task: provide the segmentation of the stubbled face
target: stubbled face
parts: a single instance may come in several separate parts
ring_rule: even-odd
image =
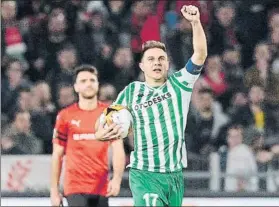
[[[82,71],[84,72],[81,72],[77,75],[76,82],[74,86],[75,90],[79,95],[81,97],[86,99],[90,99],[94,98],[97,94],[99,89],[99,84],[98,79],[96,75],[92,73],[87,71]]]
[[[145,51],[145,52],[141,62],[140,65],[141,70],[144,72],[145,80],[148,82],[162,82],[166,79],[169,67],[169,63],[168,58],[166,52],[161,49],[157,48],[152,48]]]

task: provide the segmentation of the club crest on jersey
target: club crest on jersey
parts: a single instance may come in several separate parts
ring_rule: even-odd
[[[73,125],[77,125],[75,126],[80,127],[80,124],[81,120],[71,120],[71,124]]]
[[[134,106],[134,110],[139,111],[137,110],[141,110],[141,109],[150,107],[155,104],[157,104],[163,101],[171,98],[171,93],[167,92],[167,93],[157,96],[149,100],[144,102],[144,103],[137,104]]]

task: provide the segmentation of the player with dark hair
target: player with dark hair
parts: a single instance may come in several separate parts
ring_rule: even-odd
[[[63,157],[65,156],[65,161],[64,194],[67,199],[69,206],[108,206],[108,201],[107,197],[118,195],[125,165],[125,155],[122,138],[107,142],[98,141],[98,139],[109,137],[110,138],[118,138],[121,132],[120,127],[114,124],[107,128],[101,127],[95,132],[95,124],[101,114],[107,105],[98,101],[97,96],[99,86],[97,69],[90,65],[83,65],[75,69],[74,84],[74,89],[79,98],[78,102],[71,105],[61,110],[57,116],[56,124],[54,129],[53,138],[52,168],[51,177],[51,202],[52,206],[59,206],[61,202],[62,197],[59,191],[59,183],[62,166]],[[108,159],[109,147],[111,147],[113,155],[112,159],[113,171],[113,177],[109,182],[109,166]]]

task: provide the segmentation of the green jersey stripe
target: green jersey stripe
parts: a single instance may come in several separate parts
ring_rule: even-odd
[[[175,90],[172,86],[170,80],[168,86],[168,87],[171,94],[174,94],[172,100],[168,106],[169,108],[169,112],[172,116],[171,119],[171,123],[174,137],[173,144],[170,144],[169,150],[170,152],[173,156],[173,166],[170,166],[171,171],[177,170],[177,166],[174,164],[178,162],[179,147],[178,149],[179,144],[181,141],[182,137],[181,130],[182,126],[180,124],[180,119],[182,119],[182,117],[177,108],[178,104],[179,94],[177,94]]]
[[[127,87],[122,91],[121,92],[115,101],[114,105],[115,104],[118,104],[125,105],[128,103],[124,104],[125,92],[127,89]]]
[[[158,137],[158,135],[156,131],[156,128],[158,131],[158,127],[154,121],[156,111],[151,109],[147,111],[149,117],[149,121],[153,124],[150,124],[150,130],[151,138]],[[159,154],[159,149],[160,149],[158,141],[158,139],[154,139],[152,140],[153,144],[154,163],[153,170],[154,172],[154,166],[161,166],[163,160],[161,160],[161,158]]]
[[[150,126],[153,124],[154,118],[153,116],[149,116],[150,113],[148,112],[152,111],[152,108],[148,108],[147,110],[144,110],[141,112],[144,120],[144,131],[141,132],[144,134],[142,134],[145,139],[147,148],[146,153],[143,153],[147,155],[148,165],[148,166],[143,165],[145,170],[147,168],[148,171],[154,171],[154,159],[153,144],[151,132]],[[148,94],[145,101],[147,101],[153,96],[154,92],[155,91],[152,91],[148,93]],[[149,91],[148,89],[147,91]]]
[[[172,98],[167,100],[168,101],[163,103],[164,111],[163,111],[165,118],[165,122],[168,123],[167,126],[167,135],[168,136],[163,138],[165,139],[167,138],[168,144],[168,148],[165,148],[165,154],[168,154],[169,162],[166,163],[170,171],[174,171],[174,149],[173,144],[174,146],[175,138],[174,128],[175,126],[173,124],[173,118],[175,118],[171,116],[170,108],[173,104],[172,103],[173,99],[175,99],[175,96],[172,96]],[[169,86],[168,88],[167,86],[163,88],[163,93],[165,93],[169,92]]]
[[[182,71],[178,71],[174,73],[174,76],[177,77],[182,77]]]
[[[143,120],[142,115],[139,110],[139,112],[136,114],[135,118],[138,126],[135,128],[137,136],[138,143],[137,144],[137,150],[136,148],[138,155],[137,157],[138,163],[134,163],[137,164],[137,169],[143,169],[145,157],[146,157],[143,152],[143,148],[145,147],[146,148],[143,144],[145,138],[143,137],[144,131],[144,124]],[[136,89],[136,93],[138,90],[140,94],[145,94],[145,86],[144,84],[140,84]],[[138,96],[136,103],[140,104],[144,96]]]
[[[184,127],[182,106],[183,104],[181,96],[182,95],[181,92],[180,88],[176,87],[174,81],[173,83],[173,79],[170,79],[170,82],[173,87],[172,87],[175,92],[177,99],[177,104],[178,108],[175,109],[179,111],[175,113],[181,114],[180,115],[183,117],[180,117],[178,121],[179,129],[179,133],[181,137],[180,138],[177,144],[177,148],[178,150],[176,152],[177,164],[176,168],[179,169],[181,168],[180,163],[182,155],[181,148],[182,142],[184,139]]]
[[[157,167],[161,168],[159,170],[159,172],[166,172],[166,168],[165,163],[166,163],[164,151],[165,147],[167,147],[164,142],[163,135],[164,130],[161,125],[160,122],[156,122],[155,127],[156,134],[159,139],[157,139],[158,145],[156,152],[158,149],[159,161],[160,165]],[[160,116],[159,109],[159,105],[156,106],[158,107],[154,107],[154,115],[157,114],[157,116]]]
[[[187,117],[189,109],[190,99],[191,101],[191,96],[187,96],[186,93],[189,93],[183,91],[182,94],[182,103],[188,104],[187,107],[183,108],[179,109],[183,111],[183,118],[184,116],[183,122],[183,130],[186,126],[187,122]],[[181,149],[182,151],[182,158],[181,163],[183,167],[186,167],[187,165],[187,156],[185,140],[185,134],[184,130],[183,131],[183,140]]]
[[[130,98],[130,92],[131,86],[129,85],[125,91],[125,95],[127,107],[129,108]]]
[[[129,85],[129,97],[130,97],[132,98],[128,100],[130,101],[128,104],[129,107],[131,102],[132,104],[133,102],[136,97],[133,96],[133,95],[135,91],[135,85],[136,85],[133,81],[133,83]],[[137,146],[138,144],[138,139],[136,131],[137,127],[137,122],[134,118],[133,122],[133,126],[134,146]],[[135,157],[139,156],[137,154],[137,150],[135,150],[131,152],[130,158],[130,162],[132,165],[135,161]],[[133,118],[134,117],[135,117],[134,111],[132,110],[132,106],[130,107],[129,108]]]
[[[178,81],[175,77],[171,76],[170,79],[178,86],[184,90],[190,92],[192,92],[192,88],[189,88],[184,85]]]
[[[159,124],[162,131],[161,137],[162,141],[164,147],[162,152],[160,153],[163,153],[165,159],[164,166],[165,169],[161,169],[162,172],[166,172],[169,168],[170,163],[170,159],[168,151],[168,146],[169,144],[168,139],[169,137],[168,132],[168,128],[165,121],[166,120],[164,110],[166,107],[163,106],[162,102],[161,102],[157,104],[157,107],[159,119]],[[165,89],[166,87],[162,88]],[[155,170],[158,171],[159,169]],[[165,90],[164,92],[166,92]]]
[[[158,114],[159,118],[159,123],[157,124],[156,133],[156,134],[162,139],[158,140],[159,144],[159,150],[160,166],[159,172],[166,172],[166,166],[168,155],[166,157],[165,151],[165,147],[166,149],[168,144],[164,138],[166,137],[166,126],[163,122],[164,116],[162,112],[163,107],[161,103],[159,103],[154,111],[156,110]]]

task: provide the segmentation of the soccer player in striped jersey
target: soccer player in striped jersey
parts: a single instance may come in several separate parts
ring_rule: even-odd
[[[184,182],[182,168],[187,167],[187,160],[184,133],[192,90],[195,82],[199,76],[201,70],[207,55],[207,46],[206,37],[200,21],[200,14],[197,7],[191,5],[185,6],[181,9],[183,16],[192,24],[194,53],[187,63],[185,67],[168,77],[169,61],[164,43],[154,41],[148,41],[143,45],[142,58],[140,64],[140,68],[144,72],[145,82],[133,82],[126,87],[118,96],[114,104],[126,105],[131,112],[133,117],[134,151],[131,153],[130,172],[129,180],[135,206],[181,206],[184,192]]]

